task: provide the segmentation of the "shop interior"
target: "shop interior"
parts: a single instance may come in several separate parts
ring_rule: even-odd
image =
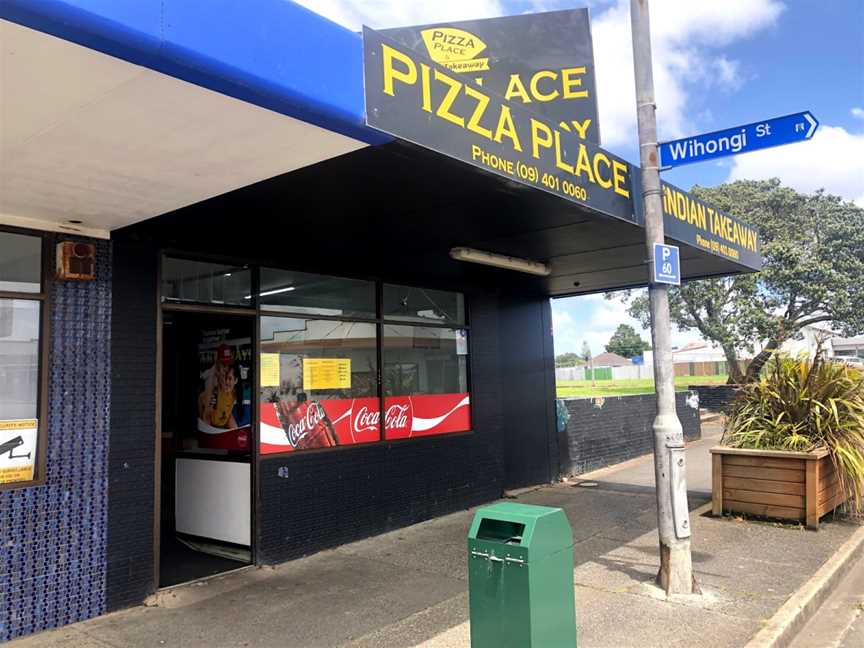
[[[254,317],[205,313],[165,311],[163,315],[161,457],[161,525],[159,556],[159,587],[166,587],[238,568],[252,562],[251,527],[253,356],[252,348]]]

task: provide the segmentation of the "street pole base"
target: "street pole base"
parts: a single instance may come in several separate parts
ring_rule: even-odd
[[[692,566],[689,540],[671,547],[661,544],[660,549],[661,565],[656,578],[657,585],[664,590],[667,596],[680,595],[701,594]]]

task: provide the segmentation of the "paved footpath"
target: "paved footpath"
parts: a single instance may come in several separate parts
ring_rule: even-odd
[[[271,568],[252,568],[160,593],[151,606],[134,608],[10,643],[10,648],[225,647],[347,647],[469,646],[465,536],[474,512],[464,511]],[[518,501],[564,508],[574,530],[575,586],[580,648],[742,646],[762,625],[859,527],[851,523],[828,519],[817,533],[794,527],[705,516],[710,488],[709,447],[717,441],[707,427],[706,439],[688,446],[688,464],[691,498],[694,566],[705,595],[695,600],[666,601],[652,582],[659,565],[651,457],[587,475],[598,485],[591,487],[557,484],[518,494]]]

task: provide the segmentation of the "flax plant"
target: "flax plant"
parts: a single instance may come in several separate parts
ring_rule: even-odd
[[[861,512],[864,504],[864,375],[861,371],[843,364],[822,359],[818,354],[813,361],[778,355],[766,366],[760,379],[742,388],[732,405],[722,442],[731,447],[796,451],[809,451],[819,448],[827,449],[836,468],[841,486],[857,512]]]

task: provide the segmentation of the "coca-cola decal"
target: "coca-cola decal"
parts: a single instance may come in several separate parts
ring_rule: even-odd
[[[339,399],[305,402],[280,401],[276,402],[261,402],[260,407],[261,430],[260,453],[266,454],[303,449],[367,443],[380,440],[381,411],[379,398],[361,398],[357,399]],[[467,393],[386,397],[384,403],[384,437],[389,440],[465,431],[470,430],[470,399]]]

